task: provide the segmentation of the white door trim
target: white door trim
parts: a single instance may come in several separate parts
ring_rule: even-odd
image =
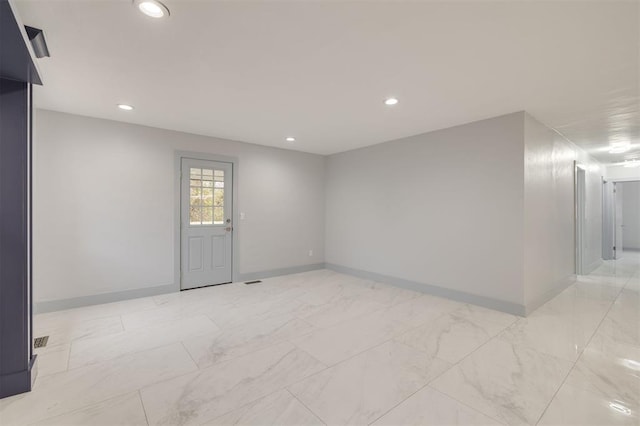
[[[239,161],[237,157],[232,157],[206,153],[185,151],[175,151],[174,160],[174,286],[177,292],[181,290],[181,183],[181,164],[183,158],[198,160],[212,161],[232,163],[232,176],[233,180],[232,185],[232,195],[233,199],[232,210],[232,221],[234,228],[232,235],[232,282],[236,282],[239,278],[239,240],[238,236],[241,231],[239,219],[238,208],[239,200],[238,196],[239,170]]]

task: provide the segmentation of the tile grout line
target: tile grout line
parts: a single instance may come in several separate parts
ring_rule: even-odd
[[[66,369],[63,371],[69,371],[70,369],[70,362],[73,345],[73,340],[69,345],[69,351],[67,359]]]
[[[200,365],[196,362],[192,355],[187,348],[182,339],[180,342],[179,342],[189,357],[197,368],[197,371],[201,371]]]
[[[146,423],[147,421],[147,426],[149,426],[150,425],[148,417],[146,410],[146,408],[144,405],[144,403],[141,392],[141,389],[138,389],[137,392],[145,417]]]
[[[491,419],[497,423],[503,425],[507,426],[507,423],[500,421],[492,416],[485,414],[462,401],[460,401],[454,398],[452,398],[454,400],[465,407],[466,407],[471,410],[487,417]],[[429,387],[432,390],[446,397],[447,397],[451,398],[451,397],[447,395],[439,390],[433,387],[429,384],[425,387]]]
[[[299,398],[288,389],[286,386],[284,390],[302,405],[311,413],[323,424],[327,424],[322,418],[309,407]]]

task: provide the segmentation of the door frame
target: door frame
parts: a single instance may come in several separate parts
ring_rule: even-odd
[[[615,229],[614,218],[615,210],[613,194],[613,186],[615,181],[609,179],[603,178],[602,205],[602,256],[603,260],[614,260],[614,252],[613,248],[615,244]]]
[[[239,278],[239,241],[238,234],[239,230],[238,189],[239,161],[237,157],[226,156],[208,153],[185,151],[175,151],[174,160],[174,281],[177,291],[182,291],[181,282],[181,251],[182,215],[181,202],[181,177],[182,159],[189,159],[230,163],[232,164],[232,224],[233,228],[232,235],[232,282],[236,282]]]
[[[584,266],[583,262],[584,256],[584,239],[585,221],[586,201],[585,197],[586,193],[586,175],[587,167],[579,162],[574,161],[574,219],[575,223],[574,232],[575,262],[575,273],[580,276],[584,271]]]
[[[618,212],[618,204],[621,208],[622,201],[622,197],[618,196],[620,188],[616,185],[620,182],[613,181],[613,213],[612,217],[613,221],[613,260],[619,260],[621,257],[620,252],[624,253],[623,247],[622,249],[623,241],[618,241],[619,227],[623,225],[618,223],[618,214],[622,215],[622,211]],[[620,230],[620,234],[622,234],[622,230]]]

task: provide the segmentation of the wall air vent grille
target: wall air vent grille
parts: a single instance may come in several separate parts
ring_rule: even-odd
[[[46,346],[48,342],[49,336],[42,336],[44,337],[39,337],[34,339],[34,348],[39,348],[46,347]]]

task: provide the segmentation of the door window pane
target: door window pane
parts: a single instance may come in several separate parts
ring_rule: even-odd
[[[199,179],[201,178],[202,170],[197,168],[192,168],[191,167],[190,172],[191,179]]]
[[[215,190],[214,188],[214,195],[213,199],[215,207],[216,206],[223,206],[224,204],[224,189],[220,189],[216,188]]]
[[[224,222],[224,208],[222,207],[214,207],[214,214],[213,221],[214,219],[214,224],[223,224]]]
[[[190,225],[220,225],[224,224],[224,171],[202,168],[190,168],[189,176],[190,180]]]
[[[190,206],[192,207],[196,207],[201,205],[202,193],[202,189],[193,187],[191,188],[190,189]]]
[[[190,208],[190,224],[200,224],[201,222],[201,208],[192,206]]]
[[[212,188],[202,188],[202,199],[203,205],[208,206],[212,206],[213,204],[213,192]]]
[[[211,207],[203,207],[202,212],[203,210],[202,217],[202,224],[205,225],[209,225],[213,224],[213,208]]]

